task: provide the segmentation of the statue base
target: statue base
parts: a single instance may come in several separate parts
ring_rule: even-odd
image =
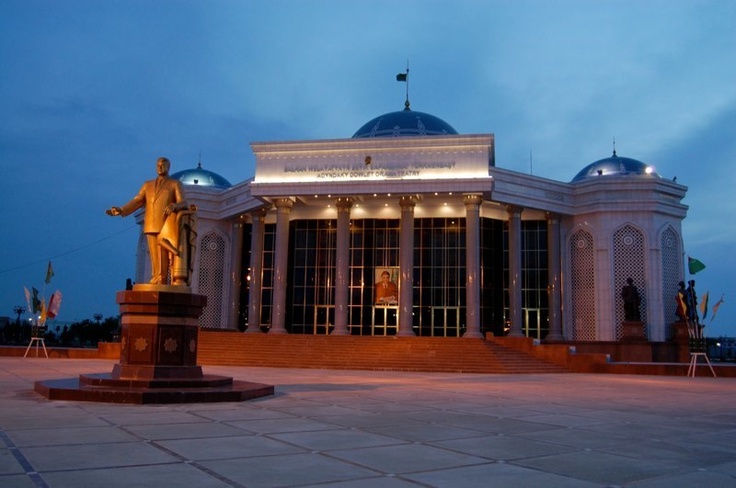
[[[176,285],[164,284],[151,284],[148,283],[144,284],[136,284],[132,286],[132,291],[148,291],[159,292],[180,293],[184,293],[191,294],[191,288],[188,286]]]
[[[644,323],[640,321],[624,321],[622,325],[623,325],[623,332],[621,342],[648,342],[644,332]]]
[[[71,400],[116,403],[176,403],[242,401],[274,394],[274,386],[233,380],[229,377],[203,374],[201,367],[196,364],[198,341],[198,320],[207,301],[205,296],[188,293],[178,286],[164,285],[135,285],[133,290],[117,292],[117,299],[121,314],[121,350],[119,363],[114,366],[111,373],[80,375],[78,379],[41,381],[35,384],[35,391],[52,400]],[[169,292],[169,287],[180,289]]]

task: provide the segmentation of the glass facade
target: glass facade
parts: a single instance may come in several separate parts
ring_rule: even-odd
[[[461,337],[466,328],[466,223],[464,218],[419,218],[414,220],[414,245],[413,331],[420,336]],[[398,283],[400,219],[361,219],[350,221],[350,257],[348,305],[348,327],[352,335],[393,335],[397,333],[398,317],[398,289],[393,288],[392,298],[379,298],[383,274],[395,287]],[[289,225],[289,258],[287,282],[286,330],[296,334],[327,334],[333,329],[335,318],[336,220],[292,220]],[[481,298],[480,306],[482,330],[503,336],[508,312],[508,232],[506,221],[480,218]],[[548,331],[547,262],[547,229],[545,221],[522,221],[522,293],[525,335],[542,339]],[[272,309],[275,239],[275,223],[265,226],[262,275],[261,326],[268,328]],[[248,322],[249,274],[256,272],[250,266],[251,226],[246,224],[243,228],[243,263],[240,314],[242,330]]]
[[[522,221],[521,245],[522,249],[522,307],[524,336],[543,340],[549,331],[548,277],[547,226],[547,221]]]
[[[525,336],[539,339],[543,339],[549,331],[549,300],[547,288],[548,284],[547,221],[528,220],[521,222],[521,279],[523,332]],[[509,274],[508,231],[507,223],[504,227],[504,255],[503,262],[504,270],[502,274],[504,282],[504,313],[507,320],[509,316],[508,278]]]
[[[465,255],[466,243],[465,218],[427,218],[415,220],[414,287],[413,293],[414,323],[415,332],[421,336],[460,337],[465,330],[466,304],[466,264]]]
[[[480,224],[481,288],[480,292],[481,300],[480,308],[482,332],[491,332],[497,336],[503,336],[505,332],[506,290],[506,259],[505,247],[507,243],[506,223],[504,221],[486,218],[480,218]]]

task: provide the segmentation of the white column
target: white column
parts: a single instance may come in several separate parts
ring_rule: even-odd
[[[507,210],[509,217],[509,290],[510,330],[508,335],[511,337],[523,337],[522,297],[521,288],[521,218],[522,208],[514,206],[507,206]]]
[[[480,223],[479,211],[483,196],[476,194],[464,194],[463,199],[466,209],[466,331],[463,337],[470,338],[482,338],[480,319]]]
[[[228,321],[229,328],[238,329],[241,290],[242,272],[242,256],[243,226],[240,222],[232,225],[231,267],[230,298],[229,302],[230,306]]]
[[[413,324],[413,267],[414,239],[414,208],[420,199],[416,196],[402,196],[399,202],[401,206],[399,268],[400,273],[399,296],[398,336],[414,337]]]
[[[560,251],[561,247],[560,236],[560,223],[559,216],[553,213],[547,213],[548,261],[549,325],[549,332],[545,339],[546,342],[556,342],[563,341],[561,314],[561,258]]]
[[[288,256],[289,226],[289,215],[294,202],[291,198],[279,198],[274,203],[277,209],[276,233],[275,240],[274,273],[274,282],[273,301],[270,333],[277,334],[286,334],[285,323],[286,296]]]
[[[331,335],[349,335],[348,323],[349,311],[348,303],[349,293],[349,283],[350,261],[349,251],[350,241],[350,211],[353,204],[353,198],[347,197],[336,198],[337,216],[336,253],[335,305],[335,320],[334,329]]]
[[[248,319],[248,326],[245,333],[261,333],[260,325],[261,309],[262,285],[262,272],[265,220],[267,208],[262,208],[252,213],[251,247],[250,256],[249,306]]]

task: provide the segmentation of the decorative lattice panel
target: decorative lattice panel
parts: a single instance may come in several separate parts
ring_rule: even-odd
[[[681,272],[681,259],[680,240],[678,235],[673,228],[669,227],[661,234],[661,251],[662,285],[664,318],[667,334],[667,340],[673,337],[673,331],[668,325],[675,320],[677,284],[680,280]]]
[[[223,300],[225,276],[224,272],[225,254],[225,242],[223,238],[215,233],[211,233],[202,237],[200,245],[201,252],[200,257],[198,287],[198,293],[207,296],[207,304],[200,318],[200,327],[204,329],[215,329],[221,327],[221,313]]]
[[[573,340],[580,341],[596,341],[596,333],[595,320],[596,314],[595,291],[595,273],[593,236],[585,230],[580,229],[573,234],[570,241],[571,279],[571,294],[572,306],[571,315],[573,327]]]
[[[623,300],[621,292],[629,277],[633,279],[633,284],[637,287],[640,298],[640,319],[645,325],[645,336],[647,323],[646,312],[647,306],[644,243],[643,233],[635,227],[627,224],[614,232],[613,237],[614,281],[613,292],[614,296],[612,301],[615,305],[615,337],[617,341],[623,337],[623,324],[625,317]]]

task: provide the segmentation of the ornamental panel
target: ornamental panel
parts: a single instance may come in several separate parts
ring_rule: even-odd
[[[594,241],[591,233],[583,229],[579,229],[573,235],[570,241],[571,273],[571,291],[572,307],[571,314],[573,327],[572,338],[576,341],[596,341],[596,313],[595,290]]]
[[[666,326],[675,320],[676,316],[675,314],[677,305],[675,298],[678,287],[678,283],[681,279],[681,260],[680,239],[678,235],[672,227],[668,227],[661,235],[661,255],[662,285],[664,317],[667,334],[666,339],[671,339],[673,335],[673,330]]]
[[[204,329],[216,329],[221,328],[221,313],[224,296],[225,276],[224,272],[225,258],[225,239],[213,232],[202,237],[200,246],[201,252],[200,257],[198,290],[199,294],[207,296],[207,303],[199,320],[200,327]]]
[[[641,322],[645,323],[645,336],[647,336],[646,329],[647,318],[646,313],[647,308],[645,259],[644,246],[644,235],[640,230],[632,225],[628,224],[615,231],[613,235],[614,283],[613,289],[615,308],[615,339],[620,340],[623,336],[623,323],[625,319],[623,298],[621,292],[629,277],[633,279],[633,284],[637,287],[640,299],[639,313]]]

